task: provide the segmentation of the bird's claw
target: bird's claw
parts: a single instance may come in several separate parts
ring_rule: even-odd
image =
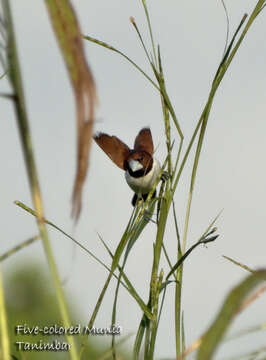
[[[143,216],[144,220],[148,222],[151,222],[157,225],[157,222],[155,221],[151,218],[151,214],[145,210]]]
[[[169,179],[169,175],[167,171],[163,171],[162,175],[161,176],[161,181],[165,182]]]

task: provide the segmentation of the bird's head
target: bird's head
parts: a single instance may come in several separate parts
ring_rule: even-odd
[[[129,155],[125,161],[125,168],[129,173],[132,176],[136,177],[140,177],[146,175],[152,168],[153,164],[153,160],[152,156],[145,151],[138,151],[132,150]]]

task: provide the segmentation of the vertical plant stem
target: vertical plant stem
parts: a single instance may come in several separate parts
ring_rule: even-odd
[[[153,308],[153,302],[155,299],[156,288],[157,282],[158,270],[160,259],[162,247],[164,233],[166,225],[167,217],[169,208],[171,203],[170,203],[165,199],[167,198],[163,198],[161,208],[159,221],[156,239],[154,250],[154,255],[152,271],[150,286],[151,288],[151,303]]]
[[[154,310],[153,312],[154,318],[151,322],[151,336],[149,352],[149,360],[152,360],[154,356],[155,344],[157,334],[158,326],[158,319],[159,321],[158,312],[158,308],[160,291],[162,283],[163,277],[163,271],[161,271],[159,277],[157,284],[156,295],[155,297]]]
[[[158,306],[158,302],[160,291],[158,291],[158,284],[163,280],[158,278],[158,271],[162,248],[163,248],[163,239],[171,201],[169,201],[169,191],[163,195],[162,201],[157,231],[156,240],[154,247],[154,251],[153,264],[150,283],[150,288],[149,305],[154,317],[151,323],[149,320],[149,324],[146,328],[145,347],[145,359],[153,360],[153,356],[156,334],[157,336],[157,326],[158,318],[157,314]]]
[[[168,157],[168,172],[172,185],[172,176],[173,174],[172,161],[171,150],[172,152],[171,145],[171,130],[170,123],[169,110],[166,103],[162,93],[161,94],[161,103],[163,112],[164,122],[165,128],[166,142]],[[165,84],[162,66],[160,53],[160,49],[158,47],[158,52],[159,72],[159,78],[158,76],[159,81],[159,85],[161,89],[165,89]]]
[[[184,139],[182,138],[179,143],[177,155],[174,168],[173,173],[173,175],[176,174],[177,168],[181,155],[182,148]],[[174,175],[171,179],[171,187],[173,188]]]
[[[181,299],[182,291],[183,267],[181,266],[177,271],[177,281],[175,289],[175,334],[176,350],[176,354],[178,357],[181,353],[181,338],[180,334],[181,316]]]
[[[1,346],[1,359],[4,360],[9,360],[11,359],[10,352],[10,347],[8,334],[7,319],[5,306],[4,299],[3,287],[2,276],[2,272],[0,268],[0,326]]]
[[[176,279],[175,294],[175,336],[176,350],[176,354],[180,354],[181,345],[181,334],[180,329],[181,317],[180,319],[181,313],[181,303],[182,281],[182,273],[183,275],[182,268],[183,270],[182,266],[179,270],[178,268],[177,271],[175,275]],[[179,261],[182,256],[180,237],[177,221],[177,217],[175,207],[175,203],[173,199],[172,201],[173,215],[174,217],[175,227],[177,239],[177,258]]]
[[[3,0],[3,4],[7,23],[8,43],[8,49],[9,77],[14,93],[13,97],[17,121],[28,175],[33,203],[38,215],[37,222],[40,234],[48,263],[54,283],[61,316],[64,327],[69,328],[71,324],[70,323],[69,316],[65,300],[58,273],[52,251],[43,217],[43,208],[40,189],[32,144],[30,131],[25,102],[21,75],[19,62],[16,45],[14,30],[10,5],[8,0]],[[77,360],[78,358],[75,342],[72,336],[66,335],[66,339],[70,345],[70,355],[72,360]]]

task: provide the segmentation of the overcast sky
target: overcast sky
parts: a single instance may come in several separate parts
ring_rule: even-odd
[[[266,122],[266,75],[265,13],[262,13],[249,31],[218,91],[211,112],[198,171],[187,243],[193,244],[222,208],[223,212],[217,223],[220,239],[206,247],[198,248],[187,260],[184,270],[183,306],[185,317],[186,340],[188,345],[205,331],[219,309],[227,292],[247,275],[244,271],[225,260],[221,255],[227,255],[253,268],[265,267],[266,253],[265,191],[266,173],[265,166]],[[71,234],[74,226],[70,218],[70,203],[75,167],[75,106],[72,92],[63,62],[54,38],[43,1],[12,1],[12,6],[34,148],[44,201],[46,217]],[[185,136],[185,148],[206,102],[212,81],[223,52],[226,38],[226,17],[220,1],[207,0],[197,1],[149,1],[148,4],[156,43],[160,44],[167,88]],[[95,129],[117,135],[131,147],[138,132],[144,125],[151,127],[157,158],[162,162],[166,153],[163,137],[164,129],[159,95],[141,74],[118,55],[89,42],[84,42],[87,56],[97,84],[99,104]],[[76,238],[109,265],[111,261],[96,236],[98,231],[112,249],[116,248],[131,213],[132,192],[125,182],[124,175],[97,146],[93,144],[84,194],[82,215],[74,234]],[[10,103],[1,99],[0,156],[2,166],[0,194],[2,240],[0,246],[1,254],[37,232],[35,220],[13,204],[16,199],[32,205],[13,108]],[[104,41],[123,51],[151,74],[149,67],[129,17],[134,17],[148,44],[147,28],[141,1],[124,0],[104,1],[88,1],[74,0],[73,4],[80,20],[83,33]],[[107,275],[106,271],[77,247],[73,260],[73,244],[58,232],[49,229],[53,249],[62,279],[71,272],[70,279],[65,287],[73,302],[77,304],[84,322],[89,318]],[[142,297],[147,301],[152,260],[152,246],[156,229],[154,224],[149,224],[130,255],[126,271]],[[168,291],[157,341],[156,354],[158,358],[174,357],[174,285]],[[139,308],[125,291],[121,288],[117,323],[123,327],[123,335],[136,331],[141,315]],[[265,321],[265,294],[234,322],[233,329],[241,329]],[[255,0],[226,1],[230,23],[230,38],[245,13],[250,14],[256,4]],[[239,353],[265,344],[265,333],[259,333],[223,346],[219,352],[220,356]],[[31,258],[47,267],[41,243],[36,243],[6,261],[3,267],[5,272]],[[175,198],[181,234],[183,229],[191,166],[190,160]],[[110,324],[115,281],[108,291],[95,325],[105,327]],[[176,242],[173,222],[169,220],[164,243],[175,261]],[[1,92],[9,89],[5,80],[1,80]]]

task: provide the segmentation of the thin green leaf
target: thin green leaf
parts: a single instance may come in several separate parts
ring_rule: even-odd
[[[229,44],[228,48],[227,48],[220,64],[217,71],[215,76],[214,79],[214,83],[220,75],[223,76],[224,74],[224,72],[222,72],[222,69],[228,58],[233,45],[236,37],[245,21],[247,17],[247,14],[245,14],[241,20],[241,21],[232,38],[232,39]]]
[[[216,222],[218,218],[219,218],[223,211],[222,209],[215,217],[211,222],[207,228],[201,236],[199,240],[202,239],[203,239],[210,235],[217,230],[217,228],[213,228],[213,226]]]
[[[161,286],[160,292],[164,290],[168,285],[172,283],[176,283],[178,281],[174,280],[166,280],[168,281],[164,281]]]
[[[113,255],[109,247],[108,247],[106,243],[98,232],[97,233],[97,234],[100,240],[104,246],[111,258],[113,259]]]
[[[248,266],[236,261],[231,258],[227,256],[223,255],[224,258],[238,266],[250,272],[250,273],[254,273],[256,271],[252,269],[248,267]]]
[[[149,319],[153,319],[153,315],[152,314],[147,306],[138,294],[134,288],[132,284],[128,278],[125,275],[122,270],[122,276],[125,282],[129,289],[130,293],[135,299],[147,317]],[[119,266],[118,266],[120,271],[121,271],[121,267]]]
[[[132,60],[129,57],[119,50],[108,44],[102,41],[96,39],[92,37],[83,35],[83,39],[90,41],[105,48],[115,52],[122,56],[124,58],[132,64],[138,71],[142,73],[147,80],[159,91],[160,91],[160,89],[152,79],[145,73],[143,69],[142,69]]]
[[[153,62],[151,57],[150,57],[146,47],[143,39],[136,23],[134,18],[132,17],[130,17],[130,20],[134,27],[137,33],[143,48],[147,58],[150,64],[154,63]]]
[[[229,17],[228,13],[224,0],[221,0],[222,5],[224,9],[226,18],[226,37],[224,51],[224,55],[225,53],[227,48],[229,36]]]
[[[109,267],[105,264],[96,256],[89,250],[79,242],[70,235],[63,230],[59,227],[53,223],[48,220],[44,218],[42,218],[42,221],[48,225],[49,225],[63,234],[68,238],[71,240],[83,250],[93,258],[100,264],[110,273],[112,273],[113,274],[110,275],[116,278],[118,277],[115,274],[114,275]],[[37,212],[27,206],[21,202],[19,201],[15,201],[14,203],[18,206],[32,215],[36,217],[38,217],[38,216]]]
[[[173,120],[181,140],[181,142],[184,138],[183,132],[182,131],[172,104],[169,97],[165,86],[165,82],[164,79],[157,70],[153,64],[151,64],[154,74],[159,84],[160,90],[160,91],[168,108]],[[159,54],[159,59],[161,65],[160,53]]]
[[[48,224],[56,229],[62,233],[69,238],[85,251],[110,272],[104,287],[102,291],[99,299],[97,303],[97,311],[98,311],[100,305],[103,297],[108,286],[112,276],[117,277],[114,273],[112,269],[110,269],[100,260],[91,252],[76,240],[61,229],[57,226],[51,222],[45,219],[42,219],[42,221]],[[144,311],[148,318],[152,318],[152,315],[147,307],[141,298],[137,293],[130,281],[122,271],[122,275],[124,280],[126,284],[126,288],[134,298],[137,302],[143,311]],[[36,212],[22,203],[18,201],[15,201],[15,204],[22,208],[34,216],[37,216]],[[89,327],[91,327],[94,322],[97,312],[96,312],[95,312],[90,321],[90,323]],[[119,266],[118,265],[119,271],[121,271],[121,267]]]
[[[182,255],[181,250],[181,246],[180,235],[178,226],[177,222],[177,218],[175,206],[175,202],[173,199],[172,204],[173,212],[175,227],[176,234],[177,240],[177,245],[178,257],[179,259]]]
[[[198,246],[202,244],[207,244],[207,243],[215,241],[219,235],[218,235],[208,238],[201,239],[188,249],[185,253],[177,262],[173,267],[166,277],[166,280],[168,280],[171,275],[179,268],[190,253]]]
[[[0,256],[0,262],[1,262],[10,256],[11,256],[17,252],[18,251],[22,249],[35,242],[35,241],[40,239],[40,236],[38,235],[35,236],[25,241],[9,250],[7,252]]]
[[[173,265],[172,265],[168,254],[165,247],[164,243],[163,242],[162,246],[165,257],[170,269],[172,269]]]

